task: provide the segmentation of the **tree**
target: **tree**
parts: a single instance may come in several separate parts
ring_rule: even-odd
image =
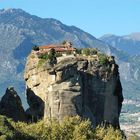
[[[99,59],[99,64],[103,65],[107,63],[108,61],[107,56],[104,54],[100,54],[98,55]]]
[[[65,45],[67,41],[65,40],[61,43],[64,45]]]
[[[82,54],[85,54],[86,56],[90,55],[90,49],[89,48],[85,48],[82,50]]]
[[[90,49],[90,54],[93,55],[97,54],[98,52],[99,51],[95,48],[91,48],[93,49]]]
[[[50,60],[54,58],[55,56],[56,58],[55,54],[56,56],[56,52],[54,48],[52,48],[49,52],[48,56],[48,60],[49,58]]]
[[[76,53],[79,54],[83,53],[82,52],[82,49],[78,49],[80,48],[76,49]]]
[[[44,53],[46,54],[42,54],[38,55],[39,60],[40,59],[44,59],[47,60],[48,58],[48,54]]]
[[[32,49],[35,51],[39,51],[39,47],[35,45],[35,47],[34,45]]]
[[[52,48],[49,53],[48,55],[48,59],[49,59],[51,65],[53,65],[57,63],[56,52],[54,48]]]

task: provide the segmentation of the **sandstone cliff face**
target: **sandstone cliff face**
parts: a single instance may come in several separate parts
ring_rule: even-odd
[[[11,88],[7,88],[5,95],[3,96],[0,102],[0,114],[3,115],[7,116],[7,117],[11,118],[15,121],[26,121],[26,115],[22,106],[21,100],[17,93],[14,89],[13,87],[9,87]]]
[[[118,65],[116,65],[114,61],[110,60],[105,64],[103,65],[100,64],[98,59],[93,58],[92,56],[86,57],[73,57],[75,56],[59,58],[58,63],[54,67],[50,67],[46,62],[45,64],[38,68],[39,60],[36,55],[32,52],[28,58],[26,66],[24,78],[25,78],[27,87],[31,89],[35,95],[39,97],[45,104],[45,110],[42,110],[42,113],[44,113],[44,117],[57,118],[55,119],[62,120],[66,116],[80,115],[81,117],[88,118],[92,121],[95,126],[103,122],[109,123],[116,127],[119,127],[119,117],[123,100],[122,89],[119,77],[118,69]],[[39,108],[43,108],[41,104]]]

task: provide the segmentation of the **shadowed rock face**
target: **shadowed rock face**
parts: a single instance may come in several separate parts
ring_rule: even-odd
[[[118,65],[113,62],[108,61],[108,63],[103,65],[99,64],[98,60],[94,60],[90,57],[86,58],[82,57],[83,58],[72,57],[63,59],[56,64],[53,68],[49,68],[44,63],[44,67],[38,68],[37,65],[38,60],[36,57],[32,58],[29,56],[26,66],[25,73],[24,78],[25,76],[27,86],[34,92],[36,96],[38,96],[45,102],[45,106],[44,117],[56,118],[61,121],[65,116],[72,116],[79,115],[85,118],[89,118],[95,126],[104,122],[111,124],[115,127],[119,127],[119,117],[123,100],[122,89],[119,77],[118,69]]]
[[[27,92],[26,93],[27,97],[27,101],[29,105],[29,107],[26,111],[27,117],[28,117],[28,121],[34,122],[38,120],[39,119],[43,118],[44,114],[44,103],[41,98],[35,95],[33,91],[29,88],[27,88]]]
[[[7,116],[7,117],[11,118],[15,121],[26,121],[26,116],[24,110],[22,106],[21,100],[17,93],[12,86],[11,88],[7,88],[5,95],[3,96],[0,102],[0,114],[3,115]]]

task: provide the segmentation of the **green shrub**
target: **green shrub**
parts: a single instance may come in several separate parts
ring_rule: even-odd
[[[7,118],[1,115],[0,116],[0,137],[1,135],[3,139],[6,137],[12,137],[14,134],[13,135],[14,129],[8,121]]]
[[[122,140],[124,139],[122,135],[121,136],[121,131],[117,130],[116,130],[110,126],[111,127],[106,128],[102,127],[98,127],[95,129],[93,129],[90,121],[88,120],[83,120],[78,116],[74,117],[68,117],[66,118],[61,122],[60,123],[56,120],[50,120],[40,121],[36,123],[30,124],[23,123],[19,122],[14,124],[14,128],[19,131],[20,131],[21,134],[24,134],[24,136],[29,136],[37,140],[95,140]]]
[[[31,54],[33,55],[29,56],[33,59],[35,58],[35,55]]]
[[[55,49],[51,49],[49,52],[48,57],[49,60],[51,60],[55,57],[56,57],[55,54],[56,56],[56,52]]]
[[[92,128],[91,122],[87,120],[83,121],[81,119],[81,122],[77,125],[76,125],[74,130],[73,133],[73,139],[78,140],[89,140],[94,138],[94,132]]]
[[[99,51],[95,48],[91,48],[90,51],[91,56],[92,55],[96,55],[98,52]]]
[[[7,140],[9,138],[5,135],[0,135],[0,140]]]
[[[12,140],[123,140],[125,139],[122,135],[121,131],[113,128],[110,125],[108,128],[100,127],[98,126],[95,130],[92,126],[90,121],[81,119],[79,116],[74,116],[76,117],[65,117],[63,121],[59,122],[58,121],[53,119],[51,120],[48,119],[39,121],[36,123],[29,124],[21,122],[14,122],[10,120],[6,120],[6,121],[9,124],[3,123],[5,120],[5,119],[2,118],[0,121],[0,140],[7,140],[8,138]]]
[[[48,58],[48,54],[46,53],[42,54],[41,53],[38,57],[39,59],[43,59],[47,60]]]
[[[82,54],[86,55],[86,56],[90,55],[90,49],[89,48],[86,48],[82,49]]]
[[[101,140],[125,140],[125,137],[123,136],[121,131],[117,129],[115,129],[111,126],[106,127],[108,128],[100,127],[98,126],[95,131],[96,139]]]
[[[99,62],[99,64],[103,65],[107,63],[108,61],[107,56],[104,54],[98,54]]]
[[[51,66],[54,66],[52,65],[57,64],[56,52],[55,49],[51,49],[48,55],[48,59]]]
[[[62,45],[65,45],[67,42],[65,39],[62,43]]]
[[[76,49],[76,53],[78,54],[82,54],[82,49]]]
[[[40,59],[38,62],[38,66],[37,67],[39,68],[43,66],[45,64],[46,60],[44,59]]]
[[[56,57],[61,57],[63,55],[60,53],[56,53]]]
[[[52,66],[57,63],[57,61],[55,49],[51,49],[49,53],[40,54],[38,57],[39,58],[38,67],[38,68],[42,66],[43,66],[43,65],[47,60],[49,62],[51,66]]]
[[[14,87],[12,86],[10,86],[9,85],[8,90],[12,90],[10,91],[14,90]]]

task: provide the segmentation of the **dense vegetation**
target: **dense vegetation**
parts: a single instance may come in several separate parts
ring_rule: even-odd
[[[35,45],[35,47],[34,45],[32,49],[35,51],[39,51],[39,47]]]
[[[106,64],[108,62],[107,55],[101,53],[99,54],[98,55],[99,59],[99,63],[102,65]]]
[[[57,63],[57,58],[55,58],[59,56],[57,54],[55,50],[56,49],[51,49],[49,53],[47,54],[48,53],[41,54],[37,57],[40,59],[38,63],[38,67],[40,67],[44,64],[45,64],[46,61],[48,61],[51,66],[52,66]]]
[[[94,48],[83,48],[81,51],[81,53],[87,56],[90,55],[96,55],[98,53],[98,49]],[[78,50],[78,52],[79,52],[79,51]]]
[[[43,121],[43,120],[36,123],[28,124],[20,122],[18,122],[16,123],[6,118],[7,117],[0,116],[0,140],[47,140],[121,140],[125,139],[123,136],[121,131],[120,130],[116,130],[110,126],[108,128],[102,127],[97,127],[95,130],[92,126],[89,120],[83,120],[79,117],[78,116],[74,117],[70,117],[66,118],[60,123],[58,121],[54,120],[47,120]]]
[[[107,64],[108,60],[108,56],[105,54],[101,53],[98,49],[94,48],[85,48],[81,49],[77,49],[76,52],[76,53],[79,57],[79,55],[82,56],[92,56],[94,55],[98,57],[98,61],[100,65],[104,65]],[[61,57],[63,55],[60,53],[55,52],[55,49],[51,49],[49,53],[43,53],[38,55],[39,60],[40,58],[38,65],[38,67],[42,66],[46,61],[47,60],[49,60],[49,63],[52,65],[57,63],[57,57]],[[66,55],[70,55],[72,53],[68,51],[66,54]],[[65,41],[64,42],[65,44]],[[36,50],[36,47],[35,48]]]

